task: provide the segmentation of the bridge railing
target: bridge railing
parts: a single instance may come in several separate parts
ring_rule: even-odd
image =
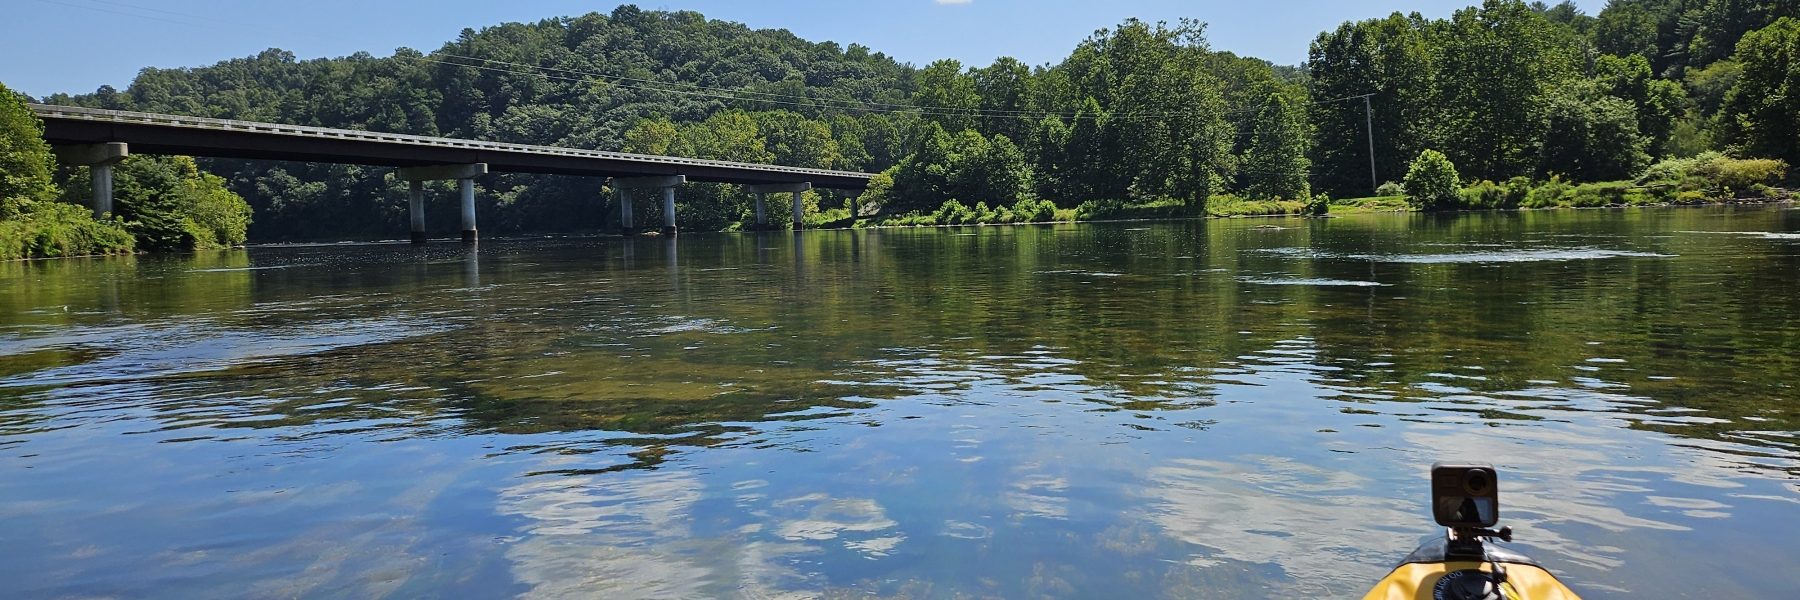
[[[328,138],[494,151],[557,155],[575,157],[663,164],[737,169],[830,177],[869,178],[872,174],[864,173],[750,163],[591,150],[562,147],[467,140],[462,139],[248,121],[54,105],[32,104],[32,109],[41,118],[143,124],[211,130],[225,130],[319,138]]]

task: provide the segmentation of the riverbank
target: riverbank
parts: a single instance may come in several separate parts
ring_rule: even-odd
[[[1189,215],[1183,206],[1172,201],[1160,201],[1140,204],[1108,203],[1098,211],[1088,203],[1074,209],[1056,209],[1053,218],[1038,220],[1004,219],[1004,213],[991,212],[994,216],[987,219],[960,219],[953,222],[940,222],[937,217],[940,212],[849,218],[847,209],[838,209],[838,215],[825,214],[826,218],[809,219],[808,228],[823,230],[1057,223],[1075,223],[1239,218],[1250,217],[1346,216],[1362,214],[1421,212],[1409,205],[1405,196],[1375,196],[1329,201],[1325,215],[1313,215],[1308,209],[1308,204],[1296,201],[1246,201],[1233,198],[1219,204],[1208,203],[1205,215]],[[1583,200],[1539,206],[1514,206],[1502,208],[1461,208],[1434,212],[1455,213],[1605,208],[1645,208],[1744,204],[1751,205],[1794,202],[1793,190],[1774,189],[1775,194],[1765,197],[1713,199],[1692,201],[1596,203]]]

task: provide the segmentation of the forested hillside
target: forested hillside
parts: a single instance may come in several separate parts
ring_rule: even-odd
[[[862,47],[808,42],[783,31],[753,29],[687,12],[649,12],[625,5],[610,13],[468,30],[430,55],[403,48],[387,59],[360,54],[342,58],[299,61],[280,49],[195,69],[145,69],[126,90],[47,98],[52,103],[489,140],[616,150],[624,145],[626,131],[645,118],[659,117],[698,122],[722,110],[797,111],[816,119],[843,112],[832,105],[908,102],[913,69]],[[205,164],[253,202],[257,215],[251,236],[257,241],[381,237],[405,230],[404,186],[383,169],[362,166],[206,160]],[[496,174],[482,179],[483,229],[499,233],[600,227],[603,182],[589,178]],[[844,158],[840,152],[774,158],[813,166],[858,170],[878,167],[861,151]],[[430,222],[455,223],[454,206],[434,202]],[[772,129],[805,119],[765,119],[767,137],[802,135]]]
[[[1578,181],[1630,179],[1655,160],[1729,149],[1793,161],[1800,142],[1792,125],[1771,127],[1754,106],[1777,97],[1795,78],[1795,64],[1769,65],[1755,77],[1745,78],[1745,61],[1762,64],[1783,60],[1774,56],[1742,56],[1739,41],[1748,33],[1800,14],[1800,4],[1789,0],[1614,0],[1596,17],[1586,16],[1566,2],[1556,6],[1492,0],[1439,21],[1401,14],[1343,25],[1312,43],[1309,62],[1315,99],[1372,93],[1374,140],[1378,181],[1399,181],[1411,160],[1427,148],[1444,151],[1467,179],[1501,181],[1520,176],[1540,180],[1556,175]],[[1336,194],[1365,193],[1369,188],[1366,116],[1361,105],[1320,105],[1315,111],[1315,184]]]
[[[1078,216],[1191,215],[1233,210],[1291,211],[1323,191],[1337,197],[1372,195],[1375,182],[1399,182],[1424,150],[1440,150],[1467,184],[1513,185],[1512,204],[1542,182],[1631,180],[1659,161],[1714,151],[1799,161],[1800,22],[1792,0],[1615,0],[1594,17],[1571,6],[1488,0],[1441,20],[1401,14],[1343,25],[1317,36],[1307,64],[1288,68],[1210,48],[1202,22],[1126,23],[1098,31],[1055,64],[1032,66],[1007,57],[981,67],[945,60],[915,68],[861,46],[803,40],[783,30],[758,30],[693,14],[620,7],[611,12],[470,30],[436,50],[301,61],[281,50],[194,69],[146,69],[127,89],[46,98],[53,103],[515,142],[882,172],[873,190],[859,198],[809,194],[809,206],[840,216],[914,213],[927,222],[1042,220],[1059,207]],[[252,241],[393,237],[405,228],[404,186],[383,168],[202,159],[255,207]],[[479,195],[484,232],[507,233],[600,229],[615,219],[599,179],[499,174],[482,178]],[[748,214],[748,195],[733,186],[695,185],[682,189],[678,211],[686,229],[728,228]],[[456,221],[451,202],[430,205],[435,229]],[[1371,182],[1368,134],[1372,129],[1376,174]]]

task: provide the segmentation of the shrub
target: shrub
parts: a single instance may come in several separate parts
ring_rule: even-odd
[[[1531,189],[1519,206],[1525,208],[1549,208],[1563,205],[1565,195],[1569,193],[1573,186],[1562,180],[1560,176],[1553,176],[1549,180]]]
[[[1123,202],[1119,200],[1087,200],[1076,206],[1074,218],[1079,221],[1098,220],[1113,218],[1123,213],[1125,207]]]
[[[1310,200],[1306,203],[1303,209],[1304,214],[1315,216],[1326,216],[1329,212],[1331,201],[1330,195],[1320,192],[1312,196]]]
[[[95,221],[87,208],[71,204],[51,201],[35,204],[30,212],[15,218],[0,220],[0,259],[8,260],[35,257],[61,257],[85,255],[131,253],[135,247],[133,237],[113,221]]]
[[[1055,220],[1056,206],[1048,200],[1035,200],[1028,198],[1024,198],[1015,203],[1011,210],[1017,222],[1025,223],[1040,222],[1046,222]]]
[[[1718,198],[1741,197],[1756,194],[1757,185],[1774,185],[1785,176],[1787,165],[1781,161],[1769,159],[1735,159],[1716,152],[1706,152],[1689,158],[1665,160],[1649,167],[1635,181],[1642,186],[1660,189],[1662,195],[1681,201],[1696,196],[1688,192],[1699,192],[1701,198]]]
[[[1569,206],[1584,207],[1595,207],[1626,204],[1626,197],[1632,186],[1629,182],[1616,181],[1610,182],[1587,183],[1574,186],[1566,192],[1564,200]]]
[[[972,224],[980,222],[980,214],[976,209],[963,204],[958,200],[952,199],[944,202],[932,216],[937,225],[949,225]],[[985,210],[985,203],[976,204],[980,209]]]
[[[1786,166],[1782,161],[1770,159],[1731,159],[1727,158],[1707,164],[1702,174],[1712,177],[1717,184],[1734,197],[1745,197],[1759,185],[1765,186],[1781,181],[1786,171]]]
[[[1375,192],[1377,196],[1398,196],[1405,195],[1405,189],[1401,184],[1391,181],[1383,183],[1376,188]]]
[[[1246,200],[1230,194],[1222,194],[1209,199],[1208,210],[1212,215],[1221,217],[1240,216],[1288,215],[1307,214],[1307,203],[1296,201],[1272,200]]]
[[[1487,180],[1481,180],[1462,188],[1459,193],[1461,207],[1471,209],[1491,209],[1500,207],[1504,202],[1506,194],[1506,187]]]
[[[935,214],[922,214],[918,211],[911,211],[887,221],[886,224],[897,226],[934,226],[938,224]]]
[[[977,224],[992,223],[996,221],[998,215],[993,210],[989,208],[985,201],[978,201],[976,205],[971,209],[969,217],[964,223]]]
[[[1204,206],[1204,204],[1191,205],[1180,200],[1171,198],[1161,198],[1141,203],[1131,204],[1118,200],[1093,200],[1085,202],[1075,208],[1073,220],[1146,219],[1179,218],[1191,216],[1190,210],[1195,206]]]
[[[1001,224],[1008,224],[1016,222],[1016,216],[1010,208],[1003,205],[995,208],[992,212],[993,218],[986,222]]]
[[[1403,186],[1411,204],[1415,209],[1428,211],[1453,208],[1459,199],[1459,177],[1454,166],[1444,154],[1429,149],[1422,152],[1410,165]]]

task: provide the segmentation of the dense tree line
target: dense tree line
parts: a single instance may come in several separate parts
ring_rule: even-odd
[[[1782,0],[1616,0],[1594,17],[1571,5],[1487,0],[1441,20],[1401,14],[1342,25],[1314,40],[1307,64],[1290,68],[1209,48],[1202,22],[1152,23],[1130,20],[1089,36],[1060,61],[1035,67],[1007,57],[973,68],[948,59],[916,68],[861,46],[809,42],[782,30],[758,30],[693,14],[619,7],[611,12],[468,30],[436,50],[301,61],[280,49],[194,69],[145,69],[127,89],[46,98],[51,103],[874,172],[877,184],[859,198],[828,192],[806,194],[807,206],[825,220],[876,214],[957,215],[944,206],[987,206],[994,220],[1058,208],[1080,216],[1220,212],[1220,198],[1249,202],[1300,201],[1325,191],[1338,198],[1370,194],[1368,130],[1372,130],[1377,181],[1401,181],[1424,150],[1440,151],[1465,183],[1630,180],[1658,162],[1710,151],[1795,160],[1800,31],[1793,4]],[[253,240],[389,237],[405,229],[405,186],[384,169],[357,166],[204,159],[197,163],[254,204]],[[483,230],[501,233],[607,228],[617,218],[610,195],[595,178],[495,174],[479,182]],[[734,186],[690,185],[678,194],[679,217],[688,229],[728,228],[749,218],[751,198]],[[454,205],[431,202],[428,222],[455,223]],[[639,202],[640,222],[651,222],[658,203]],[[1155,213],[1120,212],[1127,205],[1159,207]]]
[[[1597,16],[1586,16],[1568,2],[1554,6],[1510,0],[1485,0],[1481,6],[1458,10],[1449,19],[1428,20],[1415,13],[1350,23],[1320,35],[1312,44],[1308,63],[1313,99],[1315,185],[1336,194],[1366,194],[1370,153],[1363,141],[1372,129],[1377,181],[1398,181],[1422,150],[1439,149],[1471,180],[1504,181],[1517,176],[1543,181],[1553,176],[1579,181],[1630,180],[1654,161],[1715,150],[1792,160],[1800,143],[1786,91],[1796,81],[1792,34],[1797,5],[1783,0],[1614,0]],[[1373,127],[1360,103],[1331,103],[1327,100],[1372,93]]]
[[[195,69],[145,69],[127,89],[47,98],[52,103],[539,144],[658,153],[874,172],[895,169],[894,205],[875,202],[864,210],[934,208],[950,197],[1009,204],[1028,195],[1071,206],[1084,200],[1177,198],[1197,208],[1211,195],[1240,188],[1271,195],[1296,194],[1294,171],[1283,185],[1270,185],[1265,171],[1239,173],[1239,158],[1251,152],[1274,153],[1303,179],[1305,93],[1297,70],[1208,49],[1199,22],[1169,26],[1132,21],[1094,35],[1061,64],[1032,67],[1010,57],[970,70],[951,60],[914,68],[860,46],[806,42],[785,31],[757,30],[691,13],[646,11],[628,5],[606,13],[470,30],[431,54],[402,49],[386,59],[366,55],[302,61],[279,49]],[[203,159],[201,165],[225,177],[231,189],[253,200],[257,217],[251,237],[261,240],[388,236],[404,228],[404,185],[381,170],[356,166]],[[616,219],[599,180],[499,173],[482,181],[483,228],[499,233],[601,227]],[[731,186],[689,186],[680,193],[682,219],[700,227],[726,226],[747,215],[748,196]],[[434,202],[428,221],[454,222],[453,206]],[[855,199],[826,193],[808,200],[846,209]],[[1287,100],[1277,113],[1263,113],[1277,95]]]
[[[646,11],[626,5],[610,12],[469,30],[430,54],[402,48],[389,58],[364,55],[303,61],[280,49],[193,69],[145,69],[127,89],[46,98],[51,103],[606,150],[630,149],[855,170],[879,170],[894,162],[894,128],[907,120],[866,110],[909,102],[914,69],[862,46],[807,42],[783,30],[753,30],[741,24],[706,19],[698,13]],[[405,185],[385,169],[360,166],[201,159],[202,166],[225,177],[229,188],[252,200],[256,214],[252,239],[275,240],[390,237],[406,229]],[[482,230],[504,233],[598,228],[617,218],[598,179],[499,173],[481,179]],[[727,128],[712,134],[687,136],[711,141],[628,148],[628,135],[647,121]],[[726,213],[702,202],[723,193],[700,185],[682,189],[682,208]],[[447,201],[429,203],[428,223],[456,223],[456,207]],[[714,115],[748,113],[761,151],[750,149],[739,120]],[[830,133],[831,145],[813,143],[822,126]],[[449,187],[431,189],[440,199]]]
[[[881,187],[863,199],[891,211],[932,210],[947,199],[1005,205],[1036,198],[1067,208],[1091,201],[1177,202],[1186,214],[1199,214],[1211,197],[1231,191],[1262,199],[1307,197],[1308,145],[1303,79],[1292,70],[1208,48],[1202,23],[1185,21],[1172,25],[1129,20],[1115,28],[1099,30],[1058,64],[1028,69],[1013,58],[1000,58],[988,67],[965,69],[955,61],[938,61],[921,70],[913,100],[927,124],[908,137],[907,155],[888,172],[892,188]]]

